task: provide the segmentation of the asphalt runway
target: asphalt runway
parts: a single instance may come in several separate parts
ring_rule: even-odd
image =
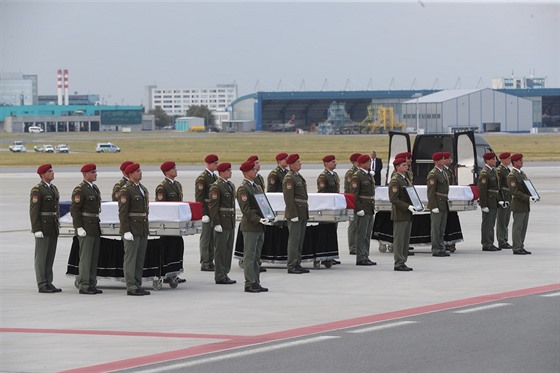
[[[480,210],[460,214],[465,241],[457,245],[457,251],[448,258],[431,258],[427,248],[417,247],[407,264],[415,269],[412,273],[393,272],[393,254],[377,252],[377,241],[372,241],[371,258],[379,264],[375,267],[355,267],[355,257],[348,255],[346,223],[339,224],[338,238],[342,264],[329,269],[314,270],[304,275],[288,275],[283,267],[271,265],[261,278],[262,284],[270,289],[269,293],[253,294],[243,293],[243,272],[235,262],[229,276],[239,282],[233,286],[214,285],[213,274],[199,271],[198,235],[185,237],[185,273],[181,276],[188,281],[176,289],[164,288],[146,297],[127,297],[123,283],[108,279],[98,281],[103,294],[92,296],[79,295],[72,278],[65,276],[71,238],[60,238],[54,269],[54,283],[64,291],[57,294],[38,294],[33,267],[34,239],[29,227],[29,191],[38,181],[38,176],[30,169],[0,169],[0,293],[1,309],[0,372],[90,372],[133,369],[144,366],[206,357],[246,350],[255,351],[256,371],[268,370],[270,362],[256,350],[268,344],[282,345],[302,339],[329,336],[336,330],[365,327],[459,307],[484,305],[492,302],[513,303],[510,299],[522,297],[528,308],[534,307],[540,313],[551,313],[538,294],[560,291],[560,171],[557,163],[527,163],[524,169],[541,194],[542,200],[532,205],[526,248],[534,253],[530,256],[513,256],[510,251],[482,252],[480,245]],[[72,189],[82,180],[77,167],[55,168],[55,181],[63,200],[69,200]],[[351,371],[363,371],[364,366],[354,363],[344,346],[333,339],[317,344],[327,349],[340,365]],[[296,348],[298,366],[282,365],[280,359],[270,371],[323,371],[314,361],[322,348],[307,359],[301,348]],[[98,184],[105,200],[110,200],[111,187],[120,177],[119,172],[103,167],[99,171]],[[200,170],[190,166],[179,169],[178,179],[183,183],[186,199],[194,200],[194,181]],[[436,323],[440,335],[470,337],[465,328],[457,330],[452,318],[445,317]],[[446,350],[441,356],[442,367],[425,365],[433,371],[449,371],[460,358],[461,351]],[[384,356],[375,353],[370,346],[392,340],[389,335],[381,338],[374,333],[371,339],[355,342],[370,350],[372,364]],[[503,314],[506,325],[520,324],[526,319],[514,317],[520,312],[513,305],[494,310]],[[145,170],[143,183],[152,192],[164,176],[152,167]],[[302,171],[310,192],[315,192],[315,180],[321,169],[304,163]],[[515,334],[519,344],[529,345],[535,341],[530,328],[525,327]],[[426,333],[415,324],[394,329],[419,337]],[[419,351],[429,356],[438,351],[438,345],[417,342]],[[416,371],[409,365],[388,365],[388,358],[380,367],[395,371]],[[548,367],[555,367],[558,356],[544,352],[538,358],[548,361]],[[543,320],[538,329],[557,330],[557,320]],[[250,370],[235,370],[236,362],[248,359],[243,355],[229,362],[233,372]],[[509,372],[528,371],[522,364],[507,367]],[[204,371],[224,372],[223,366],[207,366]],[[242,178],[237,170],[232,180],[237,186]],[[338,172],[343,175],[349,165],[339,165]],[[262,175],[266,175],[273,166],[263,165]],[[495,353],[503,353],[503,346],[496,345]],[[484,346],[491,357],[492,343]],[[474,318],[470,324],[484,323]],[[506,332],[503,343],[510,337]]]

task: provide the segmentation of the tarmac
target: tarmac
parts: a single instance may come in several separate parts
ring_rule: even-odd
[[[432,312],[442,305],[453,307],[468,303],[481,303],[502,297],[560,290],[560,170],[557,163],[526,163],[524,170],[537,188],[542,199],[532,205],[525,246],[533,255],[515,256],[508,250],[482,253],[480,241],[481,210],[459,213],[465,242],[457,244],[457,251],[448,258],[432,258],[427,247],[417,246],[406,264],[414,268],[414,272],[393,272],[393,254],[379,252],[377,240],[371,242],[370,258],[379,264],[373,267],[355,267],[355,257],[348,254],[347,222],[338,225],[338,240],[341,264],[330,268],[313,269],[312,263],[305,263],[312,273],[299,275],[287,274],[283,266],[270,264],[261,276],[261,284],[271,290],[267,293],[253,294],[243,292],[243,272],[234,258],[230,277],[238,282],[234,285],[216,285],[211,272],[200,272],[198,235],[185,236],[184,277],[188,282],[172,289],[164,285],[161,291],[151,290],[151,282],[143,283],[152,295],[141,297],[128,297],[123,282],[101,278],[97,285],[104,293],[92,296],[80,295],[74,285],[74,278],[65,276],[72,238],[59,237],[53,283],[64,290],[56,294],[40,294],[37,290],[33,266],[34,239],[30,231],[29,214],[29,191],[40,179],[31,169],[0,168],[0,306],[1,310],[0,349],[0,372],[96,372],[138,368],[144,365],[308,335],[322,331],[376,322],[416,312]],[[61,200],[69,200],[73,187],[82,180],[77,167],[55,167],[55,183],[61,194]],[[120,177],[121,173],[101,167],[97,183],[105,200],[110,200],[111,187]],[[200,170],[193,167],[179,168],[178,180],[182,182],[187,200],[194,200],[194,181]],[[315,179],[322,169],[304,162],[302,172],[307,181],[309,192],[316,192]],[[163,178],[160,171],[146,168],[143,183],[151,193]],[[232,181],[238,186],[241,180],[241,173],[235,169]],[[338,166],[338,174],[343,176],[349,165]],[[264,165],[261,174],[266,176],[273,165]]]

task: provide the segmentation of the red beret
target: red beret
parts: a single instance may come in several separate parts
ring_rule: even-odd
[[[450,159],[451,157],[451,153],[449,152],[443,152],[443,157],[446,159]]]
[[[361,155],[360,153],[353,153],[352,155],[351,153],[350,160],[352,162],[356,162],[357,160]]]
[[[249,161],[254,162],[260,159],[258,157],[257,155],[253,155],[251,156],[246,160]]]
[[[167,161],[163,163],[162,163],[160,167],[161,171],[164,172],[171,170],[172,168],[176,166],[175,162],[171,161]]]
[[[292,154],[288,156],[287,161],[288,164],[292,164],[296,162],[299,158],[299,154]]]
[[[231,163],[225,162],[221,163],[217,166],[217,171],[219,172],[223,172],[228,170],[231,169],[232,166]]]
[[[37,170],[37,174],[41,175],[42,174],[48,171],[52,168],[52,165],[50,164],[44,164],[40,166],[39,166]]]
[[[432,154],[432,160],[435,161],[433,162],[438,161],[444,158],[444,156],[443,152],[437,152]]]
[[[86,164],[81,168],[81,172],[84,173],[86,173],[91,171],[96,170],[96,165],[94,164]]]
[[[140,164],[138,163],[133,163],[129,165],[128,165],[125,170],[124,172],[128,175],[136,171],[140,168]]]
[[[519,153],[518,153],[511,155],[511,161],[518,161],[522,159],[523,158],[523,154]]]
[[[402,164],[402,163],[406,163],[406,159],[404,158],[398,158],[394,160],[393,163],[394,166],[398,166]]]
[[[484,161],[485,160],[495,159],[496,157],[495,153],[491,152],[490,152],[483,154]]]
[[[335,156],[333,155],[327,155],[322,158],[323,163],[324,162],[330,162],[334,160],[335,160]]]
[[[286,153],[281,153],[277,154],[275,158],[277,160],[275,161],[280,161],[287,158],[288,156],[288,154]]]
[[[371,159],[370,159],[369,155],[365,154],[364,155],[360,155],[357,159],[357,162],[360,164],[369,163]]]
[[[205,163],[209,163],[208,164],[217,162],[218,160],[218,156],[214,154],[210,154],[205,157]]]
[[[503,152],[505,153],[501,153],[499,156],[499,159],[506,159],[510,157],[512,155],[508,152]]]
[[[250,161],[247,161],[241,164],[239,169],[243,172],[246,172],[251,170],[254,169],[254,163]]]
[[[126,160],[128,161],[123,162],[120,167],[121,172],[122,171],[125,171],[127,167],[128,166],[133,163],[135,162],[130,161]]]
[[[407,158],[412,158],[412,154],[409,152],[401,152],[403,153],[399,153],[395,155],[395,159],[402,158],[406,159]]]

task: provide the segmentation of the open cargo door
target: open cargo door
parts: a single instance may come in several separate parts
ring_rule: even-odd
[[[478,177],[478,170],[476,166],[476,161],[477,157],[475,140],[473,131],[469,131],[454,134],[455,151],[453,155],[453,164],[455,167],[455,172],[457,185],[467,186],[466,185],[476,184]]]
[[[382,181],[382,184],[387,185],[390,180],[390,176],[394,169],[393,164],[396,154],[404,152],[410,152],[410,137],[408,133],[397,132],[389,131],[389,150],[387,164],[386,169],[385,182]]]

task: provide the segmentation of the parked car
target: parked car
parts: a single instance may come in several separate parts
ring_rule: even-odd
[[[121,150],[119,147],[114,144],[110,142],[105,142],[107,143],[98,143],[96,147],[96,152],[99,153],[106,152],[111,153],[120,152]]]
[[[29,133],[40,133],[44,132],[43,128],[38,126],[30,126],[28,129]]]
[[[9,150],[13,152],[26,152],[26,148],[24,145],[23,141],[16,141],[18,140],[14,141],[12,145],[9,146]]]
[[[53,146],[49,144],[45,144],[43,147],[43,152],[48,153],[54,153],[54,148]]]
[[[66,144],[60,144],[55,147],[55,151],[61,153],[69,153],[69,146]]]

